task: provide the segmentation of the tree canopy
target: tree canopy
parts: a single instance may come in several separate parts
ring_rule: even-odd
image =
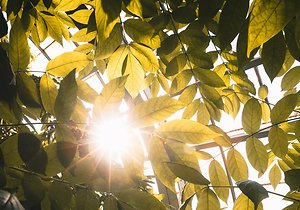
[[[211,210],[221,209],[221,201],[228,202],[230,190],[238,187],[242,192],[234,201],[234,210],[263,209],[261,202],[272,192],[266,190],[261,183],[249,180],[249,162],[260,177],[268,172],[270,184],[275,188],[283,178],[291,191],[282,197],[292,202],[285,210],[300,209],[300,147],[299,94],[297,86],[300,81],[300,29],[300,5],[297,0],[71,0],[2,0],[0,10],[0,191],[0,206],[5,209],[25,209],[58,210],[74,209],[87,210],[148,210],[173,209],[164,200],[163,195],[155,194],[151,187],[151,178],[144,175],[144,162],[149,160],[156,178],[171,191],[176,192],[175,183],[182,179],[186,185],[180,193],[181,205],[180,210],[192,209],[192,200],[196,201],[196,209]],[[98,129],[97,124],[103,122],[107,123],[112,115],[126,116],[128,121],[115,126],[114,132],[125,134],[118,130],[122,127],[131,133],[131,145],[121,145],[130,151],[118,157],[105,154],[109,148],[99,149],[95,141],[104,138],[105,130]],[[34,72],[30,66],[34,62],[31,45],[43,50],[42,44],[48,39],[52,39],[64,47],[66,42],[73,42],[78,46],[72,51],[56,53],[56,57],[50,59],[45,68]],[[263,64],[263,69],[271,82],[280,76],[281,99],[274,104],[268,101],[268,86],[261,80],[258,88],[247,74],[248,69]],[[217,123],[227,114],[234,118],[239,118],[246,136],[234,143]],[[95,90],[86,81],[86,77],[94,73],[107,79],[100,93]],[[220,148],[224,163],[198,146],[211,142]],[[205,161],[209,165],[208,172],[204,173],[199,160]],[[245,154],[235,146],[245,140]],[[128,111],[120,111],[119,106],[125,102],[128,107]],[[260,137],[261,132],[267,132],[267,141]],[[109,140],[116,147],[121,143]]]

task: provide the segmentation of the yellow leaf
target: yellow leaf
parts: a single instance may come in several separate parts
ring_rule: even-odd
[[[297,95],[293,94],[289,94],[291,95],[288,95],[279,100],[272,109],[270,115],[271,120],[272,124],[278,123],[283,121],[287,119],[290,114],[291,114],[295,107],[298,99],[297,100]]]
[[[89,42],[94,39],[95,39],[97,33],[95,32],[97,31],[93,31],[88,33],[88,29],[86,28],[84,28],[80,30],[75,33],[71,38],[72,41],[77,42]]]
[[[49,61],[47,65],[46,70],[47,72],[56,76],[59,76],[64,77],[74,69],[76,68],[77,72],[83,69],[90,61],[87,55],[86,54],[74,51],[75,52],[68,52],[64,53]]]
[[[270,182],[272,185],[272,186],[274,189],[274,191],[279,183],[280,183],[281,179],[281,171],[277,164],[274,164],[272,168],[270,169],[269,174],[269,178]]]
[[[241,153],[236,150],[237,149],[231,148],[233,149],[230,149],[227,155],[227,163],[228,169],[232,177],[235,181],[247,180],[248,178],[248,167],[246,162]]]
[[[277,126],[273,126],[270,130],[268,135],[269,145],[272,151],[276,156],[281,158],[285,157],[286,154],[288,150],[288,144],[287,133]]]
[[[268,105],[269,104],[263,103],[259,104],[261,105],[262,113],[262,119],[265,123],[268,122],[269,122],[270,118],[270,109]]]
[[[131,121],[132,124],[138,127],[146,127],[162,121],[166,119],[179,110],[183,108],[183,104],[180,102],[174,99],[167,96],[164,96],[160,97],[152,98],[139,104],[135,106],[131,112],[129,114]]]
[[[188,119],[192,118],[197,111],[200,104],[200,100],[198,99],[195,100],[186,107],[182,115],[183,120],[184,119]]]
[[[84,9],[80,9],[82,10],[79,10],[70,15],[69,16],[77,22],[84,24],[88,24],[88,20],[89,20],[91,13],[92,15],[93,10]]]
[[[261,107],[259,103],[256,99],[252,98],[253,99],[248,100],[244,107],[242,114],[242,122],[243,128],[247,134],[252,134],[257,131],[260,127],[262,115],[262,112]]]
[[[53,80],[49,75],[45,74],[41,77],[40,84],[40,93],[42,102],[45,109],[45,110],[53,115],[54,115],[54,108],[55,100],[57,96],[58,92],[57,88]]]
[[[205,142],[214,138],[220,136],[220,134],[215,132],[208,127],[197,122],[189,120],[183,119],[179,119],[181,120],[175,120],[168,122],[165,123],[155,130],[155,133],[159,136],[165,138],[174,139],[185,143],[192,144],[199,144]]]
[[[122,75],[122,71],[123,63],[125,59],[128,54],[128,50],[126,45],[121,45],[111,56],[109,60],[108,65],[106,71],[109,81],[115,78],[123,76]]]
[[[258,95],[260,98],[260,99],[264,100],[268,95],[268,87],[265,85],[261,85],[263,86],[260,86],[258,91]]]
[[[233,210],[250,210],[254,209],[254,204],[247,196],[242,193],[238,196],[238,197],[234,204]],[[258,206],[257,210],[263,210],[263,207],[261,202]]]
[[[263,174],[266,170],[268,166],[268,154],[266,148],[262,142],[255,137],[251,137],[246,140],[246,150],[248,159],[251,164],[258,172]]]
[[[211,189],[207,188],[205,188],[205,189],[198,192],[197,193],[198,204],[197,205],[197,210],[220,210],[220,203],[216,195]]]

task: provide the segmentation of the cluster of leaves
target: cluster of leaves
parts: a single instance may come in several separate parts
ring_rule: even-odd
[[[220,209],[220,199],[227,202],[229,197],[228,178],[238,181],[247,180],[249,175],[245,157],[235,148],[227,134],[213,122],[220,120],[224,112],[235,118],[243,105],[242,120],[243,129],[249,136],[246,141],[247,158],[260,177],[271,167],[269,174],[271,184],[275,189],[281,179],[281,171],[285,171],[287,183],[293,191],[299,189],[300,145],[300,124],[298,118],[288,119],[292,113],[298,113],[299,97],[296,86],[300,81],[298,66],[291,68],[295,60],[300,61],[300,23],[299,4],[297,0],[254,0],[250,6],[250,1],[226,0],[122,0],[2,0],[0,15],[0,110],[1,126],[5,128],[5,135],[1,135],[0,187],[14,192],[27,209],[98,209],[100,205],[105,209],[166,209],[159,197],[148,192],[148,183],[143,174],[143,146],[138,142],[132,146],[133,156],[123,157],[124,166],[112,165],[104,158],[98,158],[94,149],[89,146],[88,135],[86,134],[89,112],[84,103],[93,104],[92,120],[105,119],[111,113],[116,114],[122,99],[132,104],[128,112],[131,126],[147,131],[145,141],[154,173],[166,187],[175,192],[174,184],[179,178],[187,182],[182,194],[182,209],[190,209],[193,197],[197,196],[199,209]],[[62,45],[64,40],[82,43],[71,52],[65,52],[50,60],[43,75],[39,79],[30,72],[31,54],[28,42],[29,38],[38,46],[49,36]],[[265,70],[271,81],[278,76],[283,76],[281,86],[286,95],[273,106],[267,101],[268,89],[264,84],[257,91],[245,72],[247,65],[257,53],[260,57]],[[237,184],[243,192],[234,203],[234,209],[262,208],[258,203],[268,195],[263,187],[255,182],[248,181]],[[229,172],[207,152],[194,150],[192,146],[204,143],[212,140],[221,146],[228,148],[225,164]],[[107,75],[109,81],[99,94],[82,80],[94,70],[95,66],[100,73]],[[209,163],[209,180],[201,172],[198,159],[206,159]],[[167,119],[182,109],[182,118],[166,122],[154,129],[153,125]],[[264,129],[269,129],[268,144],[264,143],[255,135]],[[149,99],[143,101],[139,92],[149,89]],[[41,131],[36,131],[33,121],[43,124]],[[271,123],[271,127],[260,129],[262,121]],[[299,208],[299,202],[294,202],[288,209]],[[237,36],[236,50],[231,46]],[[70,29],[76,28],[77,33],[70,35]],[[29,121],[28,127],[20,124]],[[222,64],[216,65],[216,60],[221,60]],[[294,192],[289,195],[296,197]]]

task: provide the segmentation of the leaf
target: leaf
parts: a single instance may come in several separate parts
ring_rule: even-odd
[[[198,84],[199,90],[202,95],[203,96],[211,102],[219,109],[223,109],[224,108],[224,104],[221,96],[218,91],[214,88],[204,84]]]
[[[126,10],[127,9],[132,13],[136,15],[142,19],[143,19],[143,10],[142,1],[140,0],[130,0],[126,6]]]
[[[63,45],[62,38],[63,35],[67,29],[66,30],[65,25],[62,25],[62,24],[58,19],[56,16],[51,14],[47,15],[43,13],[40,13],[48,30],[49,35],[56,41],[61,45]]]
[[[260,202],[264,199],[268,197],[269,197],[267,190],[264,187],[258,183],[254,181],[248,180],[244,181],[241,181],[237,183],[237,185],[242,192],[254,203],[254,208],[255,210],[257,209]]]
[[[77,89],[78,89],[75,77],[75,70],[73,70],[61,81],[60,86],[57,97],[55,103],[54,109],[57,120],[60,120],[65,121],[69,120],[72,114],[76,104],[77,100]]]
[[[204,190],[198,192],[197,195],[198,202],[197,206],[197,210],[199,209],[204,210],[220,210],[220,203],[217,197],[214,192],[210,189],[209,188],[205,188]]]
[[[122,76],[122,73],[123,63],[126,58],[128,54],[128,49],[126,45],[121,45],[110,57],[107,67],[106,71],[108,79],[111,80]]]
[[[236,200],[234,204],[233,210],[253,210],[254,208],[254,204],[245,194],[241,193]],[[259,204],[257,209],[259,210],[263,210],[262,203]]]
[[[75,81],[76,82],[78,86],[78,97],[85,101],[86,101],[93,104],[96,99],[98,95],[96,91],[86,82],[83,81],[79,79]]]
[[[195,9],[190,6],[186,5],[188,6],[179,7],[174,10],[173,9],[172,16],[176,22],[180,23],[187,24],[191,22],[196,19],[196,14]]]
[[[18,166],[23,164],[23,160],[22,160],[20,155],[18,151],[18,134],[15,134],[6,139],[0,146],[1,150],[1,156],[3,156],[5,166]],[[23,149],[26,150],[26,149],[27,148]]]
[[[293,170],[289,170],[284,172],[285,178],[285,183],[289,186],[291,191],[295,190],[299,190],[300,188],[300,182],[299,178],[300,174],[300,169],[291,169]]]
[[[261,104],[262,114],[262,119],[265,123],[268,122],[269,122],[270,116],[270,110],[269,106],[265,103],[261,103],[260,106]]]
[[[285,37],[287,46],[289,51],[293,58],[299,61],[300,59],[300,49],[298,45],[297,44],[296,35],[295,37],[296,31],[296,19],[292,19],[286,26],[284,29]]]
[[[201,100],[197,99],[195,100],[186,107],[182,115],[182,118],[185,119],[189,119],[193,117],[197,111],[200,104],[200,101]]]
[[[251,164],[258,172],[263,174],[267,169],[268,167],[268,154],[266,148],[262,142],[258,139],[255,137],[251,137],[246,139],[246,150],[248,159]]]
[[[215,125],[210,125],[209,128],[214,131],[222,135],[218,137],[213,138],[215,139],[214,140],[217,144],[221,146],[228,147],[232,146],[230,137],[226,134],[227,133],[222,130],[222,129]]]
[[[96,31],[94,31],[88,32],[88,29],[86,28],[82,28],[84,29],[81,29],[74,34],[73,35],[71,38],[72,41],[77,42],[90,42],[94,39],[96,38]]]
[[[183,70],[178,74],[176,75],[171,84],[170,90],[170,94],[174,94],[177,93],[185,88],[189,83],[192,77],[193,76],[192,71],[188,70]]]
[[[76,209],[79,210],[98,210],[98,209],[100,205],[100,200],[98,195],[94,192],[90,190],[84,189],[78,189],[75,196],[76,205]]]
[[[295,13],[296,4],[295,6],[296,1],[283,0],[267,1],[261,0],[257,0],[253,2],[252,9],[250,16],[248,34],[248,42],[247,57],[249,57],[252,50],[264,43],[277,34],[281,30],[282,30],[285,26],[291,19]]]
[[[40,101],[39,92],[36,84],[32,77],[28,75],[24,72],[21,72],[16,75],[17,85],[17,89],[20,100],[22,101],[24,105],[28,107],[32,107],[39,108],[40,106]]]
[[[259,103],[256,99],[252,98],[253,99],[248,100],[244,107],[242,114],[242,121],[243,129],[244,129],[246,133],[251,134],[255,133],[260,127],[262,115],[262,111],[261,107]]]
[[[135,43],[131,43],[129,49],[132,54],[140,63],[143,68],[144,71],[149,72],[155,73],[159,68],[159,65],[158,60],[156,56],[151,49],[142,45]]]
[[[291,94],[284,97],[277,102],[271,111],[270,116],[272,124],[278,123],[283,121],[286,120],[294,109],[296,105],[297,101],[297,96],[293,94]]]
[[[25,173],[22,182],[22,186],[24,190],[24,194],[26,199],[31,200],[29,201],[39,202],[44,198],[45,194],[45,187],[43,184],[41,179],[37,176],[26,174]]]
[[[183,91],[179,97],[179,101],[184,102],[182,103],[188,104],[192,102],[197,92],[197,86],[195,85],[189,85],[191,86],[187,86]]]
[[[211,0],[199,0],[199,12],[198,17],[201,22],[206,23],[214,17],[219,11],[219,10],[222,6],[224,2],[224,0],[216,0],[212,2]]]
[[[225,172],[223,168],[219,162],[215,160],[212,160],[209,166],[209,175],[212,186],[228,186],[229,184],[228,179]],[[221,188],[215,187],[214,190],[220,199],[227,203],[229,195],[229,188]]]
[[[26,34],[22,24],[19,18],[17,17],[12,25],[12,27],[10,31],[9,40],[9,59],[13,67],[14,71],[22,70],[26,70],[27,67],[30,61],[30,51],[28,43]]]
[[[162,121],[166,119],[179,110],[183,108],[183,104],[180,102],[174,99],[167,96],[162,96],[160,97],[152,98],[139,104],[135,106],[129,114],[131,121],[132,125],[139,127],[146,127]]]
[[[285,157],[286,154],[288,149],[288,145],[289,143],[287,137],[287,133],[277,126],[273,126],[270,130],[268,135],[269,145],[273,153],[277,156],[281,158]]]
[[[218,74],[213,71],[207,69],[197,68],[195,69],[193,69],[193,71],[197,79],[198,79],[203,83],[212,87],[224,87],[225,85],[224,81],[218,76]]]
[[[70,17],[77,22],[84,24],[88,24],[88,21],[93,11],[94,10],[83,9],[79,9],[81,10],[78,10],[68,16]]]
[[[258,94],[259,98],[263,100],[267,98],[268,94],[268,87],[266,85],[262,85],[259,87]]]
[[[209,113],[207,108],[205,104],[202,102],[201,101],[198,107],[197,118],[197,122],[202,123],[200,124],[207,125],[209,123],[210,119],[210,113]]]
[[[77,149],[77,144],[72,143],[67,141],[61,141],[57,142],[57,156],[62,165],[66,168],[69,166],[75,157],[75,156]]]
[[[46,111],[54,115],[54,108],[55,100],[58,94],[58,91],[56,86],[53,80],[49,75],[45,74],[41,77],[40,84],[40,90],[41,100]]]
[[[226,164],[227,162],[228,169],[232,177],[235,181],[245,180],[248,179],[248,167],[243,157],[236,149],[232,148],[228,151],[227,158]]]
[[[279,183],[280,183],[281,179],[281,171],[277,164],[274,164],[272,168],[270,169],[269,174],[269,179],[271,184],[274,189],[274,191]]]
[[[46,70],[47,72],[56,76],[64,77],[65,76],[70,73],[74,68],[78,71],[82,70],[90,61],[87,55],[86,54],[74,51],[75,52],[67,52],[60,55],[49,61],[47,65]]]
[[[139,19],[127,19],[124,24],[124,28],[129,37],[131,37],[134,41],[138,43],[143,44],[153,49],[160,47],[160,38],[156,33],[155,29],[148,23]]]
[[[162,140],[155,136],[152,136],[149,140],[148,150],[149,154],[149,159],[153,168],[154,172],[160,181],[168,188],[174,192],[176,191],[175,188],[175,180],[176,176],[173,173],[167,166],[166,162],[170,161],[168,156],[165,150],[164,143]]]
[[[225,49],[233,40],[239,32],[245,20],[248,10],[249,5],[249,1],[229,0],[230,1],[227,0],[224,6],[223,7],[220,17],[218,30],[218,34],[217,35],[220,41],[221,45],[221,49]]]
[[[160,137],[172,139],[182,142],[190,144],[199,144],[205,142],[221,135],[217,133],[212,130],[208,127],[197,122],[189,120],[183,119],[178,119],[180,120],[175,120],[167,122],[163,124],[158,128],[155,131]]]
[[[23,133],[19,133],[18,136],[18,151],[21,158],[25,163],[29,163],[37,154],[39,151],[41,147],[41,142],[35,135],[30,133],[25,132]],[[29,145],[31,146],[28,146]]]
[[[96,7],[95,8],[95,17],[98,35],[98,38],[101,44],[106,38],[108,38],[116,23],[120,21],[119,14],[120,16],[122,2],[119,0],[112,0],[114,1],[108,0],[96,0],[95,3]]]
[[[264,68],[267,74],[271,81],[277,76],[285,60],[286,46],[283,34],[284,33],[280,32],[278,34],[273,37],[263,45],[263,48],[261,54],[262,62],[264,66]]]
[[[159,210],[165,210],[165,208],[163,204],[157,199],[152,195],[149,193],[135,189],[131,189],[127,190],[121,191],[115,194],[122,206],[129,208],[128,207],[135,209],[144,210],[152,209]]]
[[[49,195],[51,203],[51,207],[54,209],[63,209],[70,208],[72,205],[74,197],[73,193],[70,187],[61,182],[55,181],[53,182],[52,182],[49,188]]]
[[[300,75],[300,66],[295,66],[297,67],[294,67],[287,72],[282,79],[281,84],[281,88],[284,92],[285,91],[289,90],[295,87],[300,81],[299,77]]]

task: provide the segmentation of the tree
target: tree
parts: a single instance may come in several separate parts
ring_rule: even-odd
[[[111,114],[123,115],[118,108],[123,100],[129,104],[127,131],[133,127],[141,131],[155,175],[170,190],[175,191],[175,181],[184,180],[186,184],[182,194],[182,209],[191,209],[191,201],[196,196],[198,200],[198,209],[220,209],[220,200],[227,202],[230,188],[237,187],[243,192],[235,201],[234,209],[261,209],[260,201],[267,197],[269,192],[260,183],[248,180],[248,168],[245,157],[261,176],[270,168],[269,177],[274,188],[278,185],[282,170],[291,192],[283,197],[294,202],[287,209],[299,209],[299,202],[300,152],[299,93],[296,86],[300,82],[299,66],[294,67],[295,60],[300,61],[300,8],[297,0],[257,0],[251,1],[227,0],[82,0],[2,0],[1,4],[0,21],[0,90],[1,148],[0,187],[1,205],[6,209],[20,209],[19,200],[26,209],[97,209],[101,206],[105,209],[164,209],[169,208],[158,195],[151,193],[149,179],[143,175],[144,156],[142,143],[133,137],[135,143],[129,146],[133,154],[107,158],[94,144],[90,127],[94,127],[98,121],[107,122]],[[82,43],[73,51],[63,53],[49,61],[45,71],[32,72],[30,65],[32,60],[29,40],[39,47],[48,36],[63,46],[65,40]],[[263,84],[257,89],[245,71],[257,61],[262,63],[265,71],[272,82],[275,77],[282,77],[281,86],[284,95],[275,105],[268,102],[268,87]],[[214,124],[226,113],[234,118],[242,111],[241,123],[246,134],[246,155],[239,152],[226,133]],[[212,141],[228,152],[224,167],[209,154],[195,149],[195,146]],[[107,76],[109,81],[99,94],[84,81],[84,77],[96,71]],[[198,159],[205,156],[209,166],[209,178],[201,173]],[[268,131],[268,143],[263,142],[257,135],[263,131]],[[168,120],[170,116],[183,110],[182,116],[174,120]],[[149,98],[144,101],[141,96],[143,90]],[[94,108],[90,112],[85,104],[91,104]],[[266,127],[261,127],[262,121],[271,123]],[[100,139],[104,132],[98,130]],[[231,179],[237,181],[237,185],[232,184]]]

